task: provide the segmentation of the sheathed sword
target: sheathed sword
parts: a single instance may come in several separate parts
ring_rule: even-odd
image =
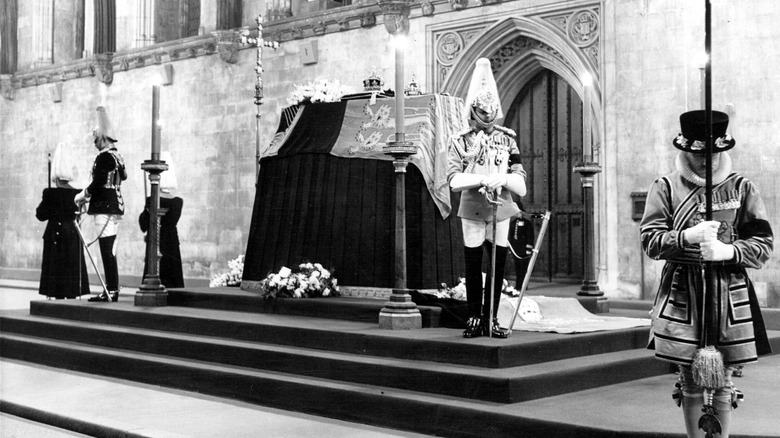
[[[529,263],[526,271],[518,298],[508,329],[511,332],[518,314],[523,297],[530,281],[531,275],[543,240],[548,226],[551,215],[551,211],[546,211],[543,216],[543,220],[538,237],[535,243]]]

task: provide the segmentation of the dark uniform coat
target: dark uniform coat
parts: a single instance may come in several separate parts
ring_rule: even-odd
[[[123,215],[124,211],[124,201],[121,192],[121,182],[127,179],[127,175],[124,162],[116,148],[112,146],[101,151],[97,156],[93,165],[92,172],[92,180],[86,191],[91,198],[89,204],[88,214],[92,215],[101,214]]]
[[[85,261],[81,242],[74,221],[76,217],[77,208],[73,200],[80,190],[67,188],[48,188],[43,191],[42,200],[36,211],[36,218],[41,221],[48,221],[43,237],[44,242],[39,293],[48,297],[63,298],[73,298],[90,293]]]
[[[171,198],[160,197],[160,208],[165,209],[165,213],[160,219],[159,246],[161,256],[159,270],[160,281],[167,288],[184,288],[183,274],[180,250],[180,244],[177,229],[177,224],[182,212],[183,202],[182,198],[177,197]],[[142,231],[147,232],[149,228],[150,216],[149,210],[150,198],[147,198],[146,207],[139,217],[139,224]],[[146,276],[149,260],[145,260],[144,277]]]

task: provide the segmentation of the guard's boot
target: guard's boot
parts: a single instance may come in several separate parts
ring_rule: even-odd
[[[480,309],[482,301],[483,284],[482,273],[482,255],[483,251],[482,247],[471,248],[469,247],[464,247],[464,256],[466,275],[466,294],[469,318],[466,323],[466,329],[463,333],[463,337],[467,338],[471,338],[483,335],[482,322],[480,316]]]
[[[100,295],[93,297],[91,297],[86,301],[91,302],[106,302],[111,301],[111,296],[106,291],[102,291]]]
[[[119,282],[118,265],[116,257],[116,236],[110,236],[106,237],[102,237],[98,239],[101,255],[104,267],[106,286],[108,290],[109,300],[115,302],[118,300]]]
[[[491,336],[496,338],[500,338],[504,339],[509,337],[512,332],[508,329],[500,327],[498,320],[498,318],[494,318],[491,328]]]
[[[463,338],[472,338],[484,335],[484,326],[481,319],[477,317],[470,317],[467,321],[467,326],[463,333]]]

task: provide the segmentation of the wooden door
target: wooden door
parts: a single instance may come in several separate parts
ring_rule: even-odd
[[[582,280],[584,273],[583,262],[584,240],[582,190],[579,176],[571,170],[582,155],[582,102],[578,95],[562,78],[552,71],[543,70],[523,88],[507,112],[503,124],[517,132],[517,141],[524,167],[527,172],[528,193],[522,200],[524,209],[533,213],[542,213],[547,210],[553,213],[533,271],[533,279],[538,280],[569,282],[577,282]],[[535,219],[536,237],[541,225],[541,219]]]

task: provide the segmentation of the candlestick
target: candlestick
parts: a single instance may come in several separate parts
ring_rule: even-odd
[[[153,85],[152,119],[152,142],[151,161],[159,161],[160,151],[160,138],[159,115],[159,109],[160,103],[159,101],[160,85]]]
[[[583,157],[586,162],[594,162],[593,156],[591,132],[592,128],[591,92],[592,87],[589,83],[585,83],[583,90]]]

